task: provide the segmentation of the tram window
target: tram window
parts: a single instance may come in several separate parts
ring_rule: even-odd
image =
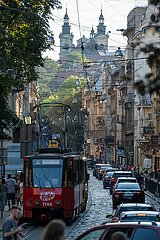
[[[73,187],[74,178],[73,175],[73,161],[72,160],[68,160],[68,164],[67,175],[67,183],[68,187]]]
[[[28,160],[25,160],[24,163],[24,187],[28,187],[29,185],[28,181],[29,183],[29,176],[28,172],[29,174]]]

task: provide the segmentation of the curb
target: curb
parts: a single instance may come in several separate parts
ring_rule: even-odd
[[[160,199],[148,191],[145,191],[145,194],[155,201],[160,204]]]

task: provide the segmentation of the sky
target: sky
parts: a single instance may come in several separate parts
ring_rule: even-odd
[[[120,31],[117,31],[117,29],[126,29],[127,25],[127,16],[132,9],[136,6],[146,6],[148,1],[146,0],[61,0],[62,5],[62,9],[54,10],[52,16],[54,20],[50,20],[50,27],[54,35],[55,41],[54,51],[48,51],[43,55],[49,57],[55,60],[59,60],[60,43],[59,39],[59,35],[62,31],[63,19],[66,9],[66,5],[72,34],[73,32],[74,38],[73,44],[76,44],[76,40],[80,38],[80,36],[84,36],[89,38],[92,25],[95,31],[97,30],[97,26],[99,22],[99,18],[101,11],[102,6],[102,11],[104,18],[104,23],[106,26],[106,32],[112,31],[109,34],[109,52],[113,52],[119,47],[124,50],[126,43],[126,37],[124,37]],[[78,17],[77,6],[77,2],[78,4],[80,24],[80,31],[79,28]]]

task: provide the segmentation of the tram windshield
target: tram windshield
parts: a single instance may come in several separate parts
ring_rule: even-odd
[[[52,188],[57,187],[61,187],[62,185],[62,176],[63,164],[63,160],[61,159],[33,159],[33,183],[34,187],[41,188],[41,187],[46,188],[50,187]]]

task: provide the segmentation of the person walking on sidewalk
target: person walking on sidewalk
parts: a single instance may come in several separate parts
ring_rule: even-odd
[[[21,237],[25,237],[24,236],[23,232],[22,234],[23,228],[19,226],[19,227],[17,226],[21,211],[21,209],[20,208],[16,206],[12,206],[10,213],[10,216],[6,218],[3,224],[3,240],[21,240]]]
[[[8,173],[8,178],[6,182],[7,189],[7,193],[8,205],[10,211],[10,201],[12,201],[12,205],[16,204],[15,203],[15,194],[17,185],[15,179],[12,178],[10,173],[9,175]]]

